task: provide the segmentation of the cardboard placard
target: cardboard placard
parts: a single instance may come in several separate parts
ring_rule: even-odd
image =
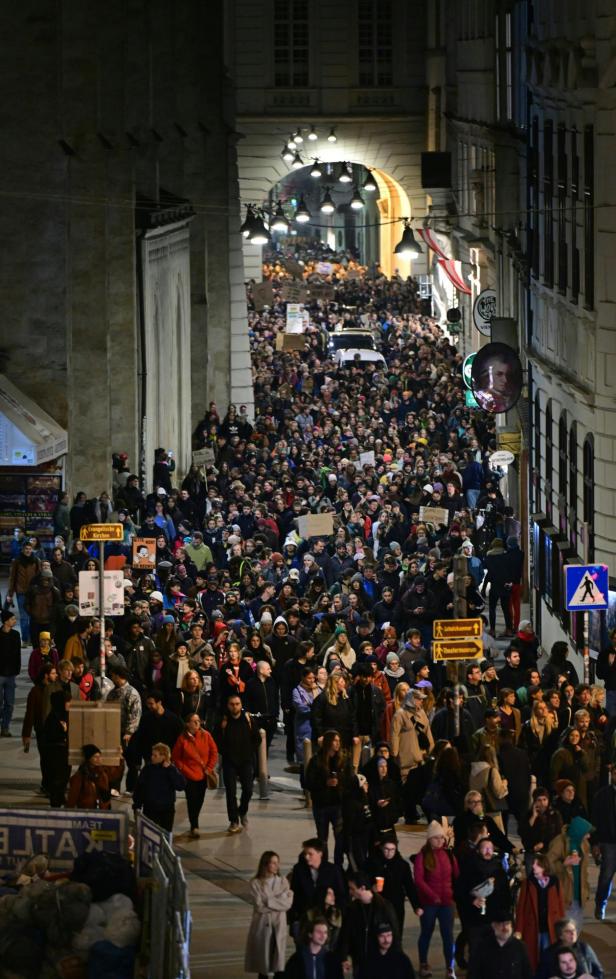
[[[318,273],[324,275],[328,275],[332,273],[333,267],[332,263],[328,262],[320,262],[316,264],[316,269]]]
[[[292,303],[288,302],[286,306],[286,317],[285,332],[288,334],[296,334],[303,333],[305,328],[304,323],[304,306],[300,303]]]
[[[368,466],[375,466],[375,451],[368,451],[360,453],[359,459],[361,467]]]
[[[305,338],[303,334],[296,334],[278,333],[276,336],[276,350],[285,352],[296,351],[303,351],[305,346]]]
[[[104,571],[104,616],[117,616],[124,615],[124,576],[122,570]],[[96,616],[100,615],[99,590],[99,572],[79,571],[79,615],[84,616]]]
[[[449,510],[445,508],[426,506],[421,506],[419,512],[420,521],[440,525],[447,525],[449,521]]]
[[[355,270],[349,270],[347,273],[346,278],[349,280],[357,280],[361,278],[361,274],[359,271]]]
[[[333,534],[333,514],[329,513],[323,513],[321,514],[311,514],[298,517],[298,530],[300,537],[307,539],[313,537],[326,537]]]
[[[333,300],[335,296],[335,290],[333,286],[327,283],[316,283],[310,285],[310,298],[313,300],[319,300],[325,302]]]
[[[307,291],[305,287],[298,283],[292,282],[283,284],[280,295],[282,300],[286,302],[301,303],[305,303],[307,296]]]
[[[119,702],[93,701],[71,701],[67,704],[68,714],[68,760],[70,765],[80,765],[83,761],[82,748],[84,744],[94,744],[100,748],[104,765],[118,765],[122,756],[121,743],[121,706]]]
[[[252,297],[255,309],[258,312],[262,311],[267,306],[272,306],[274,301],[272,282],[268,281],[263,281],[254,285],[252,289]]]
[[[283,264],[286,270],[293,278],[300,279],[303,277],[304,267],[297,261],[293,259],[286,259]]]
[[[156,538],[135,538],[133,541],[132,565],[135,570],[153,570],[156,566]]]
[[[215,462],[215,453],[213,448],[208,446],[192,452],[192,463],[198,466],[205,465],[213,465]]]

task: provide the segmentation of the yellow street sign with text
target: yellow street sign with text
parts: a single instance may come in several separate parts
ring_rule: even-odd
[[[466,639],[442,641],[434,641],[432,645],[433,658],[435,661],[442,660],[452,661],[457,660],[469,660],[483,658],[483,643],[481,639],[474,639]]]
[[[482,637],[483,625],[481,618],[462,618],[458,619],[435,620],[433,626],[433,631],[434,639],[455,639],[478,638]]]
[[[93,542],[122,541],[124,532],[123,524],[117,523],[105,523],[103,524],[87,524],[81,527],[80,532],[80,539],[85,542]]]

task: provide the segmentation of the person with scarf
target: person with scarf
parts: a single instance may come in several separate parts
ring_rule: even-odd
[[[246,660],[241,659],[239,643],[231,642],[227,648],[226,657],[221,665],[219,673],[219,690],[220,702],[223,707],[231,695],[236,694],[242,698],[245,692],[247,682],[253,678],[254,674],[252,669]]]
[[[386,663],[383,674],[389,688],[390,696],[393,696],[396,687],[401,682],[409,680],[408,674],[401,665],[399,656],[397,652],[388,652],[386,658]]]
[[[434,748],[434,741],[428,719],[422,707],[425,696],[420,689],[411,689],[406,695],[402,707],[393,715],[391,738],[392,756],[399,763],[403,782],[403,793],[406,823],[414,823],[418,820],[417,805],[423,796],[425,788],[425,779],[427,772],[423,770],[424,763]]]
[[[588,874],[591,858],[591,850],[588,837],[593,829],[591,822],[577,814],[571,821],[550,844],[547,853],[551,872],[557,876],[559,880],[567,917],[575,921],[579,930],[583,926],[584,908],[590,894],[589,878]]]
[[[588,812],[587,787],[587,782],[584,776],[588,770],[589,766],[587,754],[580,744],[581,736],[576,727],[569,727],[562,734],[559,740],[559,746],[552,756],[550,763],[550,785],[554,788],[556,782],[563,778],[572,782],[575,787],[577,796]]]
[[[558,878],[550,872],[550,865],[547,855],[535,854],[527,878],[523,880],[519,894],[515,916],[515,936],[524,940],[533,972],[537,968],[541,952],[556,940],[555,925],[557,920],[564,917],[564,904]]]
[[[111,810],[111,795],[108,772],[104,766],[101,751],[95,744],[89,743],[82,746],[83,762],[79,767],[76,773],[71,776],[66,801],[66,808]]]

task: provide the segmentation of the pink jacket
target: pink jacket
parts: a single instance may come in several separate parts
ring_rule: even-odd
[[[422,908],[435,905],[446,906],[453,904],[453,883],[459,873],[457,861],[453,854],[442,848],[434,851],[436,862],[435,870],[426,870],[424,862],[424,856],[422,852],[418,853],[415,862],[415,880],[420,904]]]

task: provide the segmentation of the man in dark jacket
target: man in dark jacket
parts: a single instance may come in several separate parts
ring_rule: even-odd
[[[616,872],[616,784],[612,784],[603,787],[595,794],[592,810],[592,821],[595,828],[591,836],[591,842],[595,853],[601,852],[601,865],[595,898],[595,917],[599,920],[604,920],[607,902],[611,893],[613,876]]]
[[[596,674],[598,678],[603,680],[605,684],[606,696],[606,709],[608,714],[612,717],[616,716],[616,628],[610,632],[609,637],[610,641],[608,646],[601,650],[598,657],[596,667]]]
[[[330,887],[336,897],[336,906],[342,909],[346,904],[346,891],[342,871],[338,866],[325,860],[325,844],[317,838],[310,838],[302,842],[302,855],[291,871],[290,884],[293,894],[293,902],[290,914],[291,930],[294,935],[298,934],[301,920],[309,910],[313,909]]]
[[[21,641],[19,633],[16,629],[16,615],[10,610],[3,610],[1,614],[2,625],[0,629],[0,736],[5,737],[11,737],[10,726],[15,700],[16,679],[21,669]]]
[[[61,612],[61,598],[59,590],[53,584],[53,573],[44,567],[38,578],[38,583],[32,583],[25,597],[25,609],[30,618],[30,632],[33,646],[38,646],[38,638],[41,631],[48,631],[54,636],[56,631]]]
[[[500,540],[494,540],[487,553],[485,559],[486,576],[482,587],[482,593],[485,597],[486,585],[490,583],[489,604],[489,618],[491,635],[495,635],[496,608],[499,601],[502,609],[506,627],[505,636],[513,635],[513,625],[510,607],[510,601],[512,580],[508,554]]]
[[[546,854],[550,843],[562,831],[562,816],[550,805],[550,794],[548,790],[542,787],[537,787],[533,794],[533,804],[530,810],[520,821],[519,832],[526,854],[527,872],[530,872],[530,864],[532,864],[532,855],[539,852]]]
[[[354,705],[357,724],[357,732],[360,737],[370,738],[373,745],[378,741],[381,722],[385,709],[385,701],[382,691],[371,682],[372,671],[369,663],[360,663],[356,669],[356,680],[350,691],[350,695]]]
[[[328,950],[327,945],[329,938],[329,927],[325,918],[315,917],[312,921],[305,940],[297,948],[286,964],[284,975],[285,979],[342,979],[343,974],[340,959],[335,953]]]
[[[378,877],[383,878],[384,883],[380,892],[383,897],[390,902],[395,911],[401,934],[404,928],[405,908],[405,899],[408,899],[417,914],[419,907],[419,901],[410,863],[401,856],[394,834],[390,837],[383,840],[374,855],[368,858],[365,871],[374,882]]]
[[[525,672],[521,665],[521,657],[520,652],[513,642],[505,652],[505,666],[500,669],[497,674],[500,688],[507,688],[518,691],[516,690],[524,685],[525,676]]]
[[[565,918],[555,923],[554,927],[556,942],[542,952],[534,979],[551,979],[558,974],[558,965],[556,953],[566,947],[570,948],[574,953],[583,971],[594,979],[603,979],[604,971],[592,947],[587,943],[579,939],[576,922],[570,918]]]
[[[275,733],[280,704],[278,685],[272,674],[272,666],[265,660],[260,660],[256,666],[256,675],[247,682],[243,700],[244,707],[251,714],[259,714],[258,725],[266,731],[266,740],[268,751]]]
[[[255,753],[260,741],[259,725],[243,709],[241,697],[234,694],[228,698],[225,713],[217,730],[216,739],[222,759],[222,767],[229,824],[228,833],[237,833],[248,824],[247,814],[253,788]],[[239,778],[241,789],[239,806],[237,800],[237,782]]]
[[[124,656],[130,676],[130,682],[141,694],[147,686],[147,672],[151,659],[151,654],[156,650],[153,641],[145,635],[141,622],[136,618],[132,618],[127,622],[126,645],[124,651]]]
[[[358,979],[372,979],[376,977],[385,976],[389,979],[415,979],[414,969],[408,956],[395,944],[392,927],[383,921],[377,928],[377,941],[378,949],[369,954],[366,960],[359,964]]]
[[[491,925],[480,938],[471,952],[470,965],[466,979],[531,979],[532,971],[524,942],[513,936],[513,925],[510,914],[495,915]]]
[[[399,945],[400,933],[396,913],[391,903],[371,889],[370,879],[366,874],[357,872],[348,875],[348,883],[351,902],[343,918],[339,949],[343,963],[351,958],[353,965],[353,975],[358,977],[361,963],[366,961],[368,956],[378,952],[377,934],[381,925],[388,925],[391,929],[395,943]]]

